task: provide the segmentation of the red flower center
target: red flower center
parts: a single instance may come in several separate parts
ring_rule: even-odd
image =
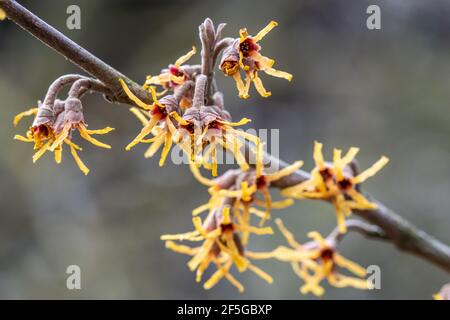
[[[321,251],[321,259],[324,260],[332,260],[334,255],[334,250],[333,250],[329,248],[326,248]]]
[[[45,137],[48,137],[49,133],[49,130],[47,126],[45,125],[40,125],[32,128],[33,132],[33,134],[37,135],[41,135]]]
[[[339,188],[342,190],[347,190],[351,188],[352,188],[353,185],[349,179],[345,178],[344,179],[338,182]]]
[[[248,57],[253,51],[257,51],[259,48],[258,44],[252,39],[252,38],[248,37],[242,42],[241,41],[239,48],[242,53],[244,57]]]
[[[268,186],[268,182],[266,178],[264,177],[266,176],[261,176],[257,178],[256,183],[257,189],[261,189],[266,187]]]
[[[185,76],[184,75],[184,73],[177,67],[173,65],[170,65],[169,68],[169,72],[173,75],[179,77]]]
[[[324,181],[326,181],[332,178],[333,176],[333,174],[330,168],[325,168],[319,171],[319,172],[321,175]]]
[[[223,224],[223,223],[220,225],[222,233],[228,232],[232,232],[234,231],[234,227],[232,223]]]
[[[162,119],[166,118],[167,114],[167,112],[166,108],[164,108],[154,103],[153,108],[150,112],[150,113],[153,118],[153,116],[160,117],[158,118]]]

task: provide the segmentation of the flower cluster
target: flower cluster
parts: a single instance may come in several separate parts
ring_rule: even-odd
[[[353,161],[359,149],[352,147],[344,157],[340,149],[334,149],[332,163],[324,161],[321,143],[315,142],[314,153],[315,166],[310,175],[299,184],[282,190],[280,200],[274,200],[269,188],[298,173],[304,161],[298,161],[274,170],[265,167],[266,158],[261,140],[257,136],[236,129],[251,122],[246,117],[234,123],[225,107],[222,93],[218,91],[213,72],[218,55],[222,52],[220,67],[224,74],[234,78],[241,98],[248,98],[251,82],[263,98],[272,95],[264,87],[259,76],[259,71],[291,81],[292,74],[272,68],[275,61],[262,55],[259,43],[278,23],[272,21],[255,36],[250,36],[246,29],[241,29],[239,38],[221,38],[222,24],[216,30],[211,20],[207,19],[200,28],[202,43],[202,65],[189,65],[185,63],[197,52],[195,47],[155,76],[148,76],[138,97],[132,89],[136,85],[125,79],[116,79],[126,95],[120,96],[134,104],[130,110],[142,124],[139,134],[124,148],[128,151],[140,144],[150,144],[143,156],[150,159],[162,147],[159,165],[163,166],[174,145],[180,148],[186,157],[193,176],[202,184],[209,188],[210,200],[192,211],[194,231],[160,236],[168,249],[191,257],[187,267],[196,274],[196,281],[201,282],[204,274],[211,264],[217,269],[202,286],[208,290],[225,278],[242,293],[244,286],[230,273],[233,266],[240,272],[250,270],[269,283],[273,281],[272,277],[251,262],[251,260],[272,258],[290,263],[295,273],[305,282],[299,291],[320,296],[325,292],[320,283],[325,280],[335,287],[351,287],[366,289],[365,269],[340,255],[335,244],[314,231],[308,234],[312,241],[301,246],[278,218],[275,222],[291,247],[281,246],[270,252],[253,252],[248,250],[250,235],[272,235],[274,230],[265,224],[271,217],[272,209],[281,209],[292,205],[295,199],[321,199],[331,202],[335,207],[340,234],[346,232],[345,218],[355,210],[374,210],[378,205],[365,197],[360,190],[360,184],[378,172],[389,160],[384,156],[370,168],[358,174]],[[34,163],[46,152],[53,152],[57,163],[61,162],[63,145],[67,145],[80,170],[86,175],[89,170],[77,155],[81,148],[73,142],[73,133],[78,132],[81,137],[99,147],[111,148],[91,135],[105,134],[114,129],[109,127],[99,130],[87,129],[80,97],[86,92],[93,89],[108,96],[119,97],[98,80],[72,75],[55,82],[50,88],[43,103],[16,116],[13,124],[18,125],[23,117],[34,116],[34,121],[25,136],[15,135],[16,140],[34,143]],[[219,175],[219,151],[232,154],[239,167]],[[67,84],[73,85],[66,100],[56,99],[56,93]],[[346,276],[339,271],[339,267],[353,273],[355,277]],[[193,247],[180,243],[184,241],[201,243]],[[210,171],[212,178],[202,175],[202,170]],[[259,218],[259,225],[254,224],[253,218]],[[206,212],[206,216],[203,220],[200,215]],[[145,93],[149,99],[141,99]],[[246,74],[243,81],[240,73]]]
[[[174,64],[169,65],[167,69],[163,69],[159,75],[155,76],[148,75],[143,87],[148,89],[152,86],[156,85],[161,86],[164,90],[158,94],[162,95],[166,93],[167,91],[175,89],[189,80],[192,79],[193,75],[191,71],[196,69],[187,68],[182,65],[187,62],[192,56],[196,54],[196,48],[193,46],[191,51],[190,51],[176,60]]]
[[[120,80],[124,90],[132,101],[144,111],[134,108],[130,110],[139,118],[143,125],[142,131],[135,138],[125,149],[129,150],[138,143],[153,143],[144,155],[148,158],[152,156],[164,142],[163,152],[159,166],[163,165],[171,146],[174,141],[187,156],[191,166],[203,166],[211,170],[213,176],[217,176],[217,150],[220,146],[233,154],[242,170],[248,170],[249,166],[242,151],[244,146],[241,138],[253,143],[257,159],[261,159],[262,151],[262,145],[258,137],[233,128],[251,122],[245,118],[237,122],[231,122],[229,114],[217,106],[208,106],[190,107],[185,110],[183,116],[180,116],[179,100],[176,95],[168,95],[158,100],[155,89],[151,86],[152,97],[154,102],[150,105],[146,104],[133,94],[124,81]],[[257,168],[262,167],[262,159],[257,162]],[[155,136],[150,139],[144,139],[150,134]]]
[[[245,99],[249,97],[249,89],[252,82],[259,94],[263,97],[268,97],[272,94],[265,89],[259,76],[258,72],[262,71],[269,75],[276,77],[283,78],[289,81],[292,81],[292,75],[286,72],[277,70],[272,67],[276,61],[264,56],[260,53],[261,47],[259,43],[270,31],[278,25],[276,21],[272,21],[255,36],[249,35],[246,28],[240,29],[240,37],[233,42],[233,45],[229,46],[223,53],[222,59],[219,67],[226,76],[231,76],[234,78],[240,97]],[[245,74],[245,84],[242,79],[241,74],[242,70]]]
[[[323,296],[324,290],[320,284],[324,279],[331,285],[338,288],[349,287],[353,287],[359,289],[368,289],[368,285],[365,278],[366,274],[366,269],[356,263],[345,258],[338,253],[334,245],[324,238],[316,231],[309,232],[307,236],[313,240],[303,245],[297,242],[294,236],[284,225],[279,218],[276,222],[281,232],[286,239],[291,248],[280,246],[271,252],[262,253],[248,252],[248,256],[254,259],[264,259],[273,258],[290,263],[295,274],[306,283],[299,289],[302,294],[312,293],[317,296]],[[339,268],[345,269],[357,277],[347,276],[339,272]]]
[[[321,143],[315,141],[314,152],[315,167],[311,172],[311,178],[295,186],[284,189],[282,193],[287,196],[299,199],[324,199],[330,201],[335,207],[339,229],[341,233],[346,233],[345,218],[349,216],[354,209],[363,210],[376,209],[377,205],[369,200],[362,194],[358,190],[359,185],[370,177],[374,175],[386,165],[389,160],[384,156],[379,159],[372,167],[355,176],[353,171],[348,166],[359,151],[359,148],[351,147],[346,155],[342,157],[342,150],[338,149],[334,149],[333,156],[333,162],[329,163],[324,160]]]
[[[77,130],[81,137],[96,146],[109,149],[110,146],[95,139],[92,135],[102,135],[108,133],[114,129],[109,127],[98,130],[93,130],[87,129],[87,125],[84,119],[83,108],[80,100],[75,98],[69,98],[63,101],[57,99],[52,106],[39,102],[37,108],[32,108],[17,115],[12,122],[17,126],[23,117],[35,115],[35,118],[31,126],[26,132],[26,136],[20,135],[15,135],[15,139],[25,142],[32,142],[36,151],[32,158],[34,163],[48,151],[53,152],[56,163],[61,163],[62,159],[62,155],[63,145],[67,145],[70,149],[72,155],[80,170],[87,176],[89,170],[80,158],[77,152],[82,150],[81,147],[73,142],[73,132]]]
[[[278,171],[269,174],[263,170],[232,170],[214,180],[203,177],[197,166],[191,164],[191,170],[195,178],[201,183],[209,188],[210,197],[209,201],[193,210],[194,222],[202,212],[208,212],[207,221],[217,221],[217,212],[221,212],[224,203],[228,203],[227,212],[231,209],[233,222],[240,227],[232,229],[239,233],[239,247],[247,259],[266,259],[271,258],[290,263],[294,271],[305,283],[299,291],[303,294],[312,293],[318,296],[323,296],[324,290],[320,284],[324,279],[331,285],[339,288],[350,287],[361,289],[367,289],[366,270],[357,264],[345,258],[337,252],[335,245],[314,231],[307,234],[313,241],[303,245],[299,244],[278,218],[276,222],[280,230],[287,240],[291,248],[281,246],[271,252],[262,252],[258,253],[246,250],[251,233],[260,234],[265,222],[270,216],[270,212],[272,208],[282,209],[293,204],[292,198],[303,199],[307,198],[327,200],[334,204],[338,215],[339,230],[343,234],[346,230],[344,217],[350,214],[353,209],[363,210],[377,208],[375,204],[366,199],[357,189],[361,183],[381,169],[387,162],[387,158],[383,157],[369,169],[357,175],[350,169],[349,165],[359,150],[352,147],[344,157],[340,149],[335,149],[332,163],[326,163],[323,158],[322,145],[316,141],[314,155],[316,166],[311,173],[311,178],[300,184],[282,190],[282,195],[288,198],[278,201],[273,201],[269,188],[271,184],[294,173],[303,165],[303,161],[298,161]],[[252,225],[251,214],[261,218],[259,228]],[[175,251],[181,252],[175,243],[169,242],[166,246]],[[339,268],[344,269],[354,274],[354,278],[338,272]],[[180,235],[177,239],[164,237],[164,240],[180,240],[188,239]]]
[[[196,281],[200,282],[204,273],[211,263],[215,265],[218,270],[202,285],[206,289],[210,289],[215,285],[224,277],[242,293],[245,287],[230,273],[230,268],[234,265],[240,273],[249,270],[253,272],[269,283],[273,281],[272,277],[249,261],[245,254],[244,248],[240,240],[239,232],[246,232],[261,235],[274,233],[270,227],[262,228],[258,228],[243,224],[235,223],[231,215],[229,206],[222,206],[202,224],[201,217],[193,217],[194,231],[180,234],[160,236],[162,240],[166,241],[166,247],[176,252],[192,256],[191,260],[188,262],[188,266],[191,271],[196,271]],[[202,241],[201,245],[193,248],[173,242],[173,240],[181,241],[186,240],[194,242]]]

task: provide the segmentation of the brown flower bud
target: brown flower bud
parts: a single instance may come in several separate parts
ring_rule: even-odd
[[[43,125],[50,126],[52,126],[54,122],[55,118],[54,112],[51,106],[46,105],[42,103],[39,100],[38,105],[38,110],[35,118],[32,125],[33,129]]]
[[[220,68],[225,75],[230,76],[234,75],[235,73],[239,71],[240,66],[239,65],[240,56],[239,55],[239,39],[236,39],[232,44],[223,50],[222,58],[220,64]]]

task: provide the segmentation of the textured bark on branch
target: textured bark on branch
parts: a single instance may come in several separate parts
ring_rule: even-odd
[[[119,78],[124,79],[132,92],[143,101],[150,101],[149,93],[136,83],[95,56],[68,38],[13,0],[0,0],[0,6],[6,13],[8,18],[51,48],[70,60],[73,64],[82,69],[103,83],[111,91],[105,95],[112,102],[119,102],[134,105],[123,91],[118,81]],[[386,239],[396,245],[399,249],[416,255],[450,272],[450,247],[424,232],[378,201],[368,195],[369,199],[378,205],[378,209],[370,210],[354,210],[358,216],[379,227],[382,231],[375,229],[365,229],[371,237]],[[281,189],[295,185],[308,179],[309,173],[299,170],[294,173],[273,183],[272,186]],[[267,161],[272,163],[271,167],[280,168],[287,167],[285,162],[266,154]],[[207,77],[212,77],[212,66],[208,66],[207,70],[202,70]],[[361,227],[355,224],[354,228],[364,231]],[[216,57],[216,52],[208,51]],[[218,27],[219,32],[222,27]],[[252,153],[246,152],[247,155]]]

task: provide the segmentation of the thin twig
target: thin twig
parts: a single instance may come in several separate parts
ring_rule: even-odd
[[[68,94],[69,97],[77,98],[79,99],[85,94],[90,91],[101,93],[105,95],[107,95],[111,93],[109,89],[101,82],[95,79],[88,78],[84,78],[78,80],[74,82]]]
[[[141,90],[140,86],[121,73],[104,62],[54,28],[13,0],[0,0],[0,6],[5,12],[8,18],[51,48],[65,57],[75,65],[101,81],[110,88],[113,94],[107,98],[111,101],[132,104],[122,89],[118,80],[123,79],[134,93],[142,100],[147,102],[151,101],[151,97],[147,91]]]
[[[69,85],[71,85],[75,82],[81,79],[85,79],[85,77],[81,75],[75,74],[68,74],[60,77],[55,80],[49,87],[43,102],[44,105],[52,107],[57,97],[59,92],[65,87]]]

